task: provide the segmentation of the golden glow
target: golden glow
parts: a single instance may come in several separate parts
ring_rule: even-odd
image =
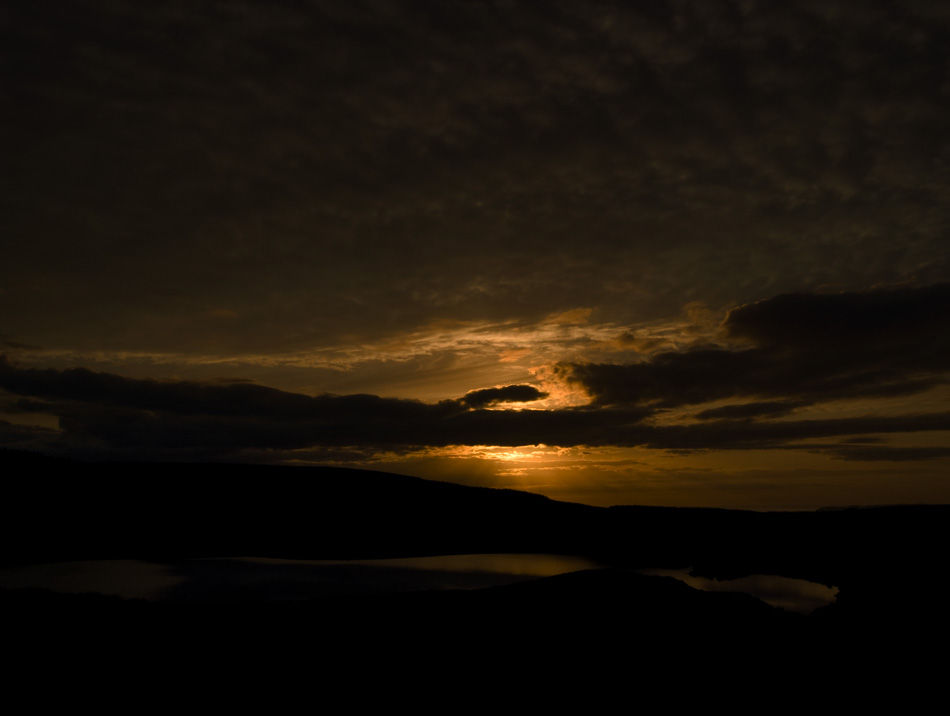
[[[227,351],[222,353],[60,350],[52,346],[43,350],[44,364],[54,367],[81,366],[108,372],[121,368],[122,374],[134,377],[211,380],[223,377],[253,378],[259,383],[294,392],[347,394],[361,392],[433,402],[457,397],[483,386],[530,382],[551,395],[547,400],[531,404],[536,408],[550,409],[588,403],[587,395],[558,381],[550,368],[556,363],[582,360],[624,362],[656,351],[683,348],[701,336],[708,340],[715,336],[707,313],[691,305],[681,321],[627,325],[590,321],[596,314],[590,307],[580,307],[548,315],[536,322],[435,320],[414,330],[377,338],[350,337],[332,345],[315,345],[297,350],[264,353]],[[233,318],[229,309],[214,308],[208,314],[224,321]],[[6,352],[15,357],[19,350],[10,347]]]
[[[464,445],[441,448],[433,448],[420,452],[429,457],[438,457],[492,460],[508,462],[521,461],[534,461],[549,458],[560,454],[571,448],[558,448],[541,444],[515,447],[480,445]]]
[[[584,324],[588,322],[593,311],[591,308],[578,308],[555,314],[552,314],[547,317],[546,322],[558,325],[577,325]]]
[[[548,445],[520,446],[516,447],[477,445],[435,448],[382,457],[375,465],[376,469],[409,473],[435,480],[457,480],[467,483],[535,492],[559,500],[605,506],[627,504],[679,506],[711,506],[744,509],[812,510],[825,506],[903,502],[950,503],[950,484],[945,479],[950,463],[950,457],[907,465],[900,483],[893,481],[893,467],[884,463],[848,462],[808,449],[674,452],[639,448],[565,448]]]

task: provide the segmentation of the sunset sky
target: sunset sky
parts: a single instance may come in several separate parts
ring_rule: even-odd
[[[950,501],[950,3],[918,0],[627,0],[258,0],[133,2],[129,0],[5,1],[0,11],[1,72],[0,446],[95,459],[209,460],[365,467],[472,484],[523,489],[577,502],[808,509],[831,505]]]

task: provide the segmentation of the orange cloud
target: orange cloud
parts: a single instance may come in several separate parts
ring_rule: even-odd
[[[546,322],[561,325],[580,325],[588,322],[593,310],[592,308],[578,308],[565,311],[560,313],[552,314],[547,317]]]

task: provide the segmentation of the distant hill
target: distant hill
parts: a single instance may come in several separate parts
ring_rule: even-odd
[[[943,612],[944,576],[934,568],[942,563],[950,522],[949,506],[904,506],[804,513],[765,513],[725,510],[647,507],[602,508],[560,502],[529,493],[463,486],[386,473],[338,468],[220,464],[80,463],[9,451],[0,453],[4,476],[2,509],[2,565],[71,560],[128,558],[167,561],[199,557],[254,556],[278,558],[339,559],[496,552],[583,555],[617,567],[693,567],[693,572],[716,579],[767,573],[807,579],[840,588],[838,603],[814,619],[859,620],[899,612],[921,621]]]

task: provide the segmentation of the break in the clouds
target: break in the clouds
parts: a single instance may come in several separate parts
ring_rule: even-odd
[[[872,434],[950,431],[950,413],[750,423],[745,420],[707,421],[699,424],[663,425],[646,421],[654,412],[641,408],[568,408],[556,410],[472,410],[465,399],[432,404],[366,395],[334,396],[307,396],[254,385],[209,385],[129,379],[77,369],[64,371],[21,368],[4,361],[0,367],[0,387],[15,395],[31,397],[10,400],[3,408],[10,413],[45,413],[58,417],[59,433],[40,427],[33,434],[21,426],[6,425],[6,445],[30,438],[23,446],[35,447],[41,437],[49,449],[70,451],[84,448],[102,456],[124,456],[136,448],[153,457],[174,457],[183,450],[195,457],[239,456],[244,451],[350,447],[365,458],[377,451],[468,445],[640,446],[660,450],[773,449],[809,439]],[[848,446],[843,454],[856,455],[870,448]],[[934,457],[938,453],[923,451],[919,457]]]
[[[699,347],[654,355],[638,363],[622,365],[593,364],[560,366],[559,370],[588,390],[593,400],[586,406],[544,410],[500,409],[506,403],[532,404],[548,396],[534,385],[520,384],[470,391],[460,398],[432,403],[367,395],[304,395],[253,384],[142,380],[78,369],[61,370],[20,367],[5,359],[0,364],[0,387],[18,398],[8,401],[8,412],[54,414],[67,444],[96,444],[102,449],[187,450],[217,455],[264,449],[350,448],[365,452],[441,448],[454,445],[640,447],[661,450],[813,449],[849,460],[916,460],[945,456],[943,447],[901,447],[854,443],[854,437],[950,431],[950,412],[782,418],[795,409],[829,401],[921,393],[948,381],[947,332],[940,330],[950,312],[950,291],[945,284],[921,289],[906,288],[831,295],[784,295],[732,310],[723,325],[724,339],[743,343],[721,348]],[[699,423],[667,416],[668,409],[729,399],[755,399],[764,397],[785,399],[720,406],[701,412]],[[849,437],[846,443],[821,445],[806,441]]]

